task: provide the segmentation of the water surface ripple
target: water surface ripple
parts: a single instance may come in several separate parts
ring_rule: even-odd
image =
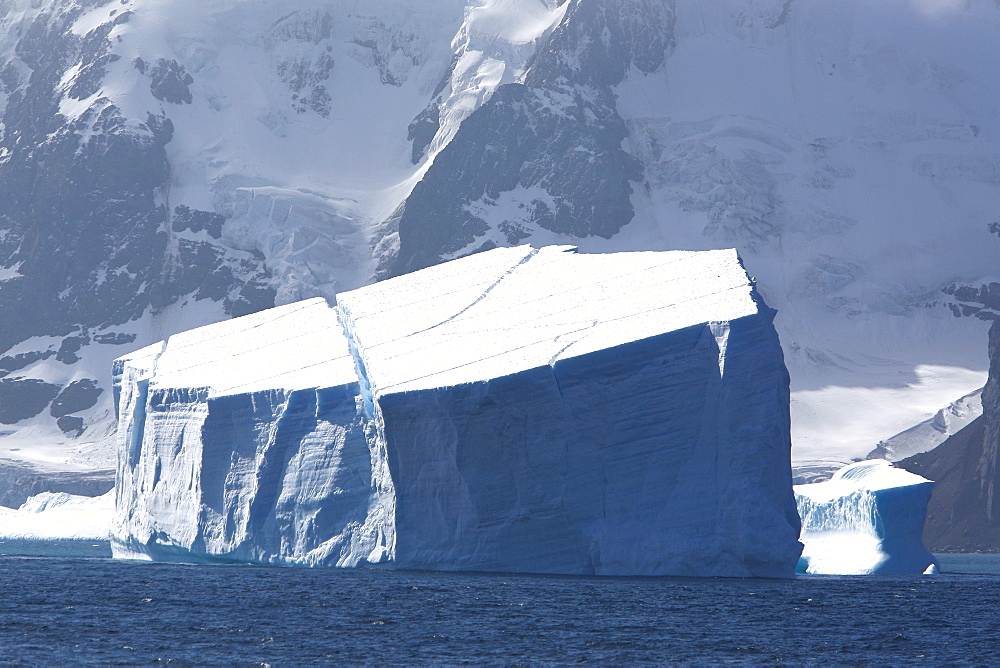
[[[946,663],[1000,664],[1000,574],[950,574],[921,577],[804,577],[789,581],[759,580],[654,578],[600,578],[224,566],[198,566],[121,562],[97,558],[0,556],[0,663],[38,665],[173,662],[184,664],[319,664],[596,663],[600,664],[721,663],[865,664]]]

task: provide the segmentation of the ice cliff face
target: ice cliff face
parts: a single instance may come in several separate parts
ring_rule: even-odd
[[[996,265],[1000,89],[999,9],[992,0],[785,1],[672,0],[213,0],[7,0],[0,3],[0,351],[0,457],[67,470],[112,466],[113,450],[99,446],[114,429],[114,408],[105,370],[113,358],[183,330],[315,296],[327,297],[481,249],[525,243],[578,245],[585,251],[738,248],[768,291],[792,372],[797,459],[847,461],[983,384],[986,365],[979,339],[1000,304]]]
[[[936,569],[934,558],[921,539],[928,502],[934,482],[895,467],[883,460],[871,460],[852,464],[839,470],[829,481],[795,486],[796,499],[802,523],[801,541],[805,544],[798,570],[813,574],[919,574]]]
[[[564,573],[788,576],[799,554],[798,522],[790,487],[787,375],[771,317],[733,251],[578,254],[568,247],[518,247],[485,252],[340,295],[336,309],[318,298],[186,332],[115,362],[120,425],[117,513],[112,534],[116,556],[160,559],[216,558],[271,563]]]

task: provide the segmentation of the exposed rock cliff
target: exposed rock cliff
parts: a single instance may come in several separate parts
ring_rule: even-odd
[[[933,450],[898,462],[898,466],[937,482],[929,506],[924,538],[929,548],[936,551],[957,552],[1000,552],[1000,470],[997,463],[1000,450],[1000,321],[994,321],[989,334],[990,375],[982,394],[983,415]]]

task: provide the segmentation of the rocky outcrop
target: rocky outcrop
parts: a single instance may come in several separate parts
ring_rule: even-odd
[[[924,539],[930,550],[948,552],[1000,552],[1000,470],[997,463],[1000,450],[1000,321],[993,321],[989,336],[990,376],[982,394],[983,415],[933,450],[900,461],[896,465],[937,482],[929,504]]]
[[[494,247],[515,245],[540,230],[581,238],[592,236],[610,238],[633,218],[632,183],[642,179],[642,165],[621,147],[629,132],[617,109],[613,87],[623,81],[629,69],[649,73],[662,65],[673,42],[673,3],[656,0],[626,0],[609,5],[595,0],[570,0],[563,20],[538,49],[521,82],[504,84],[461,125],[450,144],[437,155],[432,166],[383,229],[385,235],[398,238],[395,244],[379,243],[399,249],[379,257],[379,277],[392,276],[437,264],[443,260]],[[433,113],[424,112],[411,127],[415,158],[419,153],[418,144],[435,124]]]
[[[50,357],[70,367],[80,361],[89,345],[122,345],[136,337],[112,330],[148,312],[165,308],[187,295],[224,301],[229,312],[239,315],[273,305],[273,294],[256,287],[263,267],[248,254],[238,258],[211,240],[173,239],[165,200],[171,172],[165,147],[173,138],[173,123],[161,114],[132,119],[101,91],[107,67],[120,58],[113,52],[113,35],[129,23],[132,12],[110,13],[114,18],[80,35],[76,25],[83,15],[101,2],[52,2],[37,14],[11,12],[9,19],[16,27],[5,36],[18,35],[9,60],[0,63],[0,177],[0,309],[4,317],[0,330],[1,422],[14,423],[44,414],[49,405],[63,432],[80,433],[85,419],[69,415],[93,407],[102,382],[70,380],[53,386],[21,370]],[[149,77],[153,96],[168,103],[191,103],[191,76],[175,61],[160,60],[152,64],[137,61],[139,73]],[[215,214],[178,207],[172,230],[204,228],[217,239],[221,223]]]

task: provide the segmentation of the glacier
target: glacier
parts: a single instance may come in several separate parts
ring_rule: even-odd
[[[115,557],[161,560],[229,560],[281,564],[616,575],[792,576],[800,551],[799,522],[791,489],[788,378],[770,308],[763,303],[734,250],[583,254],[568,246],[521,246],[487,251],[338,295],[335,308],[319,297],[185,332],[115,360],[119,464],[111,539]]]
[[[934,482],[894,466],[885,460],[877,459],[854,463],[839,470],[827,481],[794,486],[802,527],[800,538],[804,546],[797,571],[813,574],[861,575],[866,574],[918,574],[937,571],[934,557],[923,544],[922,536],[927,508]]]

